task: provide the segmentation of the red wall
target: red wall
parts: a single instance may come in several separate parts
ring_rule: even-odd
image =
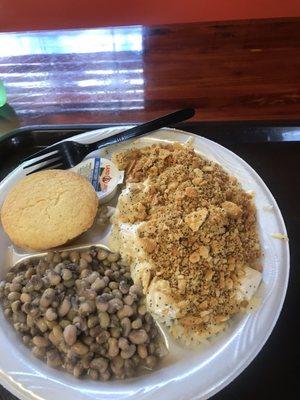
[[[0,0],[0,31],[86,27],[94,27],[114,25],[148,24],[162,24],[167,23],[224,20],[262,18],[287,17],[300,17],[300,0]]]

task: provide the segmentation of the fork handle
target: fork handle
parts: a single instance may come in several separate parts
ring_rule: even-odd
[[[183,109],[156,119],[134,127],[109,137],[96,142],[89,145],[89,150],[92,151],[128,140],[145,134],[167,126],[176,123],[181,122],[194,116],[195,114],[195,110],[191,108],[186,108],[188,109]]]

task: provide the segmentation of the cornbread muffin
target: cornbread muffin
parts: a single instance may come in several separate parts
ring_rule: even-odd
[[[28,176],[23,179],[10,191],[3,204],[1,211],[1,221],[4,229],[14,244],[24,248],[29,248],[38,250],[47,249],[61,245],[76,237],[90,228],[96,215],[98,204],[98,199],[93,187],[86,179],[71,171],[55,170],[46,170]]]

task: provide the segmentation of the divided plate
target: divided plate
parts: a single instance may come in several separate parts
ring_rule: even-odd
[[[237,177],[245,190],[254,191],[254,199],[257,209],[260,237],[264,255],[263,260],[263,282],[258,291],[259,307],[250,313],[233,318],[227,331],[216,337],[207,344],[196,350],[182,349],[170,340],[170,357],[162,368],[148,375],[124,381],[102,382],[95,382],[88,380],[78,380],[66,373],[51,368],[32,356],[29,350],[23,344],[0,311],[0,340],[1,346],[0,369],[0,383],[21,399],[52,399],[77,400],[87,399],[94,400],[130,400],[134,399],[149,400],[155,398],[167,400],[178,400],[207,399],[224,387],[243,371],[256,356],[268,338],[279,316],[285,296],[289,273],[289,249],[287,240],[274,239],[271,235],[275,233],[286,234],[284,222],[275,200],[267,187],[255,171],[239,157],[225,148],[207,139],[185,132],[173,129],[165,128],[134,142],[134,146],[144,146],[152,143],[177,141],[183,143],[192,138],[195,149],[204,156],[222,165],[225,170]],[[14,262],[27,255],[17,249],[13,250],[10,242],[0,226],[0,279],[4,277],[9,262]],[[76,136],[71,139],[84,143],[107,137],[127,128],[126,127],[101,129]],[[0,183],[0,203],[1,205],[8,191],[24,174],[22,168],[18,167]],[[107,245],[109,227],[102,231],[95,229],[80,239],[80,244],[95,243]],[[133,141],[116,145],[101,151],[100,155],[110,158],[112,151],[133,147]]]

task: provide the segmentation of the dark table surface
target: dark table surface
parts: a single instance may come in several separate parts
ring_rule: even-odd
[[[231,149],[248,161],[262,177],[278,201],[288,228],[291,251],[291,277],[287,296],[281,316],[269,340],[255,360],[237,379],[214,398],[219,399],[287,399],[300,397],[300,386],[298,376],[300,352],[298,339],[300,302],[298,292],[300,277],[296,269],[300,261],[298,240],[300,236],[299,181],[298,168],[300,151],[299,124],[288,123],[300,118],[300,19],[270,20],[161,26],[150,28],[139,26],[134,27],[10,34],[0,35],[0,78],[6,83],[9,105],[0,109],[0,138],[13,127],[42,124],[82,124],[99,123],[111,124],[140,122],[185,106],[196,107],[195,125],[185,127],[210,138]],[[35,133],[35,139],[23,142],[23,137],[30,138],[29,134],[15,136],[6,151],[3,140],[0,145],[0,172],[2,176],[23,157],[11,150],[18,148],[30,153],[37,147],[64,136],[64,128],[57,137],[55,132],[47,136],[41,131]],[[265,125],[244,123],[227,125],[220,121],[243,121],[265,120]],[[0,391],[0,400],[13,398],[3,387]],[[219,121],[220,125],[198,124],[200,120]],[[285,121],[276,129],[271,121]]]

